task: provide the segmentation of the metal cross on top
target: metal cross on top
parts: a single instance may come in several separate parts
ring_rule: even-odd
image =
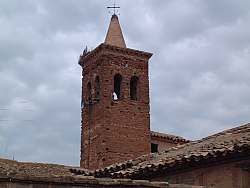
[[[117,9],[120,9],[120,7],[116,5],[116,1],[115,0],[113,6],[109,6],[106,8],[111,9],[113,9],[113,13],[114,15],[119,12],[118,11]]]

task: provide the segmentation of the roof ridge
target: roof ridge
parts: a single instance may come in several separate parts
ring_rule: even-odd
[[[239,130],[245,129],[245,128],[249,129],[250,132],[250,123],[248,123],[240,126],[239,126],[228,129],[225,130],[211,135],[201,139],[197,140],[198,142],[206,140],[222,135],[226,135],[226,134],[235,132]]]
[[[185,142],[190,142],[190,140],[188,140],[180,136],[175,135],[166,133],[158,132],[154,131],[150,131],[152,137],[153,136],[160,137],[164,138],[173,139],[179,140]]]

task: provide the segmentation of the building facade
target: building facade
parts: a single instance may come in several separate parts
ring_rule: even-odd
[[[150,125],[149,102],[149,89],[148,66],[148,61],[153,54],[127,48],[123,36],[117,15],[113,15],[109,27],[105,42],[92,51],[84,53],[80,58],[79,64],[82,66],[82,123],[81,146],[81,167],[89,169],[95,169],[102,168],[109,165],[138,157],[142,155],[150,153]]]
[[[184,144],[189,143],[190,141],[183,138],[182,137],[168,134],[161,133],[153,131],[151,131],[151,153],[155,153],[164,151],[172,147],[178,146]]]

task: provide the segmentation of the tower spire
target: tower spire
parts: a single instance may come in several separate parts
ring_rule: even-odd
[[[111,18],[110,24],[108,30],[104,43],[110,45],[119,47],[124,48],[126,48],[126,45],[121,28],[118,17],[115,13],[115,8],[121,8],[119,7],[116,6],[112,7],[107,7],[110,8],[114,8],[114,13]]]
[[[112,15],[105,41],[92,51],[85,50],[78,63],[82,66],[82,104],[81,115],[82,119],[81,124],[81,156],[80,167],[92,170],[101,169],[113,164],[136,158],[142,155],[149,154],[151,144],[150,132],[149,93],[148,63],[152,53],[144,52],[127,48],[125,43],[119,22],[116,9],[114,4],[114,14]]]

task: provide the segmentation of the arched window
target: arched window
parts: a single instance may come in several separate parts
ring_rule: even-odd
[[[92,89],[90,81],[87,85],[87,101],[91,101],[92,99],[92,92],[91,91]]]
[[[130,81],[130,99],[132,100],[136,100],[138,99],[138,95],[137,97],[138,93],[138,82],[139,78],[135,76],[133,76]]]
[[[120,74],[116,74],[114,77],[114,88],[113,92],[114,91],[113,95],[113,99],[116,100],[120,99],[121,95],[121,91],[122,77]]]
[[[95,80],[95,99],[98,100],[100,99],[100,79],[98,75]]]

